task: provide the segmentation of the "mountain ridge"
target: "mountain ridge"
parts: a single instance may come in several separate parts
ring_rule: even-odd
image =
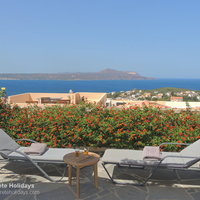
[[[120,71],[108,68],[97,72],[77,72],[71,73],[67,72],[61,73],[0,73],[0,79],[3,80],[146,80],[153,79],[155,78],[141,76],[141,75],[136,72],[130,71]]]

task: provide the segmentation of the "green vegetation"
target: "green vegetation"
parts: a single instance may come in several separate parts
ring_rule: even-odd
[[[6,97],[7,96],[6,93],[6,88],[2,87],[0,90],[0,99],[2,97]]]
[[[194,91],[192,90],[180,88],[167,87],[163,87],[163,88],[154,89],[148,90],[142,90],[146,92],[150,92],[154,93],[155,92],[162,93],[173,92],[171,93],[181,92],[190,91]]]
[[[122,93],[123,92],[116,92],[113,94],[109,93],[107,94],[107,98],[115,98],[119,97]]]
[[[147,145],[158,145],[163,142],[183,142],[190,143],[200,138],[199,134],[200,130],[200,113],[189,112],[189,108],[186,112],[176,113],[172,110],[165,111],[155,108],[142,107],[144,108],[135,107],[128,109],[109,109],[88,104],[59,107],[61,106],[47,107],[43,109],[38,107],[21,108],[17,107],[12,107],[9,105],[2,102],[0,104],[0,128],[2,128],[14,138],[27,138],[46,143],[52,147],[62,147],[85,146],[117,148],[129,148],[140,149]],[[164,150],[177,150],[180,146],[167,146]],[[29,143],[24,144],[29,145]]]
[[[183,97],[183,101],[200,101],[200,91],[197,91],[179,88],[165,87],[163,88],[161,88],[149,90],[134,90],[122,92],[114,92],[109,94],[108,97],[111,98],[115,99],[118,98],[126,98],[134,100],[141,100],[158,101],[156,100],[163,101],[169,101],[171,100],[171,96],[179,96]]]

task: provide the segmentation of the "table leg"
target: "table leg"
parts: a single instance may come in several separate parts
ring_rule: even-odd
[[[72,181],[72,165],[68,165],[68,177],[69,185],[71,185]]]
[[[93,164],[94,178],[94,183],[97,189],[98,187],[98,166],[96,163],[94,166]]]
[[[77,180],[77,197],[80,198],[80,169],[81,168],[77,167],[77,173],[76,174],[77,178],[76,182]]]

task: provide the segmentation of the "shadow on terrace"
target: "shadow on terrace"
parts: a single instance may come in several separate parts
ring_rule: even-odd
[[[162,199],[171,200],[195,200],[200,199],[200,173],[196,171],[177,171],[179,172],[159,169],[148,184],[146,186],[118,185],[112,183],[107,176],[99,161],[99,166],[98,170],[99,174],[99,187],[97,190],[93,183],[93,176],[91,167],[88,167],[81,169],[81,174],[80,199],[89,200],[119,200],[121,199],[130,200],[134,199],[139,200],[164,200]],[[70,200],[77,199],[76,194],[76,190],[75,171],[73,171],[73,183],[71,188],[68,184],[68,176],[67,172],[62,180],[56,183],[49,182],[48,180],[41,176],[40,172],[29,163],[14,162],[10,163],[1,162],[0,164],[2,168],[0,174],[0,184],[1,188],[0,193],[0,199],[17,200],[15,199],[26,200],[24,199],[49,200]],[[119,179],[132,180],[136,175],[141,177],[146,176],[147,171],[140,169],[135,169],[119,167],[114,167],[109,164],[108,169],[112,173],[114,178]],[[47,164],[41,166],[55,179],[60,179],[63,169],[67,166],[63,165],[53,165]],[[28,186],[32,188],[22,188],[18,188],[20,184],[24,184],[24,187]]]

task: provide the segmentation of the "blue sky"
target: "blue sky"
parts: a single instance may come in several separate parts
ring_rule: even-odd
[[[200,1],[196,0],[109,0],[5,0],[0,0],[0,73],[35,73],[39,72],[43,73],[66,72],[96,72],[108,68],[119,70],[131,71],[135,71],[145,76],[164,78],[200,78],[200,28],[199,24],[200,20]]]

